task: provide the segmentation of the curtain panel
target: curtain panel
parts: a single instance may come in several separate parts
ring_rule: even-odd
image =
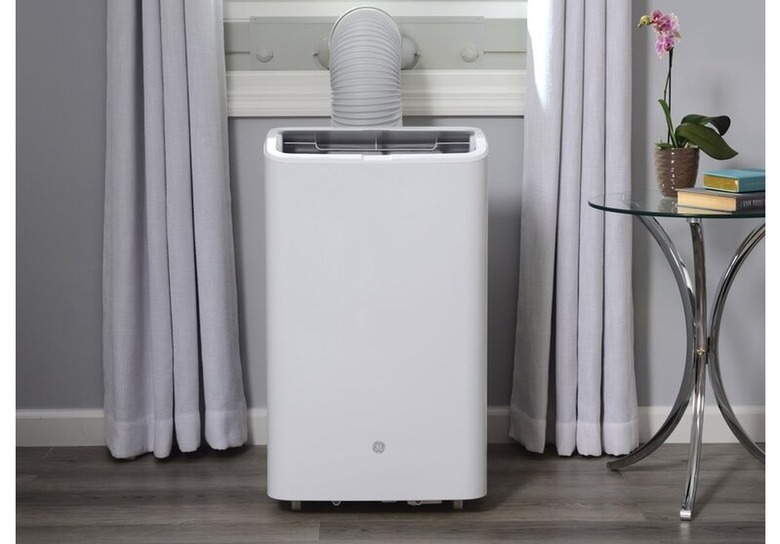
[[[218,450],[241,445],[247,440],[247,414],[238,341],[237,295],[229,181],[225,75],[221,0],[109,0],[107,27],[107,137],[105,195],[103,295],[104,402],[106,442],[113,457],[128,458],[152,451],[156,457],[168,457],[174,445],[184,452],[198,449],[203,434],[208,445]]]
[[[638,445],[637,406],[633,351],[633,319],[631,277],[631,219],[614,214],[605,215],[587,206],[588,199],[598,193],[630,191],[631,95],[631,4],[622,0],[528,0],[528,79],[524,170],[522,184],[520,269],[514,368],[510,412],[510,435],[534,453],[543,451],[547,442],[553,441],[560,455],[626,454]]]

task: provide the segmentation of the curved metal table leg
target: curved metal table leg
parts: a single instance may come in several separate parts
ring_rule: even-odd
[[[725,305],[725,301],[736,274],[749,254],[754,248],[765,236],[765,223],[754,229],[738,248],[729,265],[721,278],[714,301],[711,322],[709,353],[710,375],[714,394],[719,408],[730,429],[744,447],[761,462],[765,463],[765,452],[751,440],[738,421],[727,399],[720,372],[718,356],[718,343],[721,319]]]
[[[687,270],[674,244],[665,231],[654,217],[639,216],[637,217],[651,234],[661,249],[670,266],[679,290],[684,310],[687,333],[687,353],[681,386],[674,404],[667,418],[653,437],[640,447],[629,454],[607,463],[607,467],[611,470],[618,470],[631,465],[645,458],[662,445],[678,424],[685,412],[694,387],[694,364],[695,352],[694,337],[695,333],[694,324],[694,310],[695,298],[693,285]]]
[[[680,513],[680,518],[685,521],[691,521],[696,495],[701,453],[705,391],[706,385],[706,368],[708,353],[706,279],[705,257],[702,225],[699,218],[688,218],[691,232],[694,262],[696,311],[695,316],[695,359],[693,417],[689,449],[688,467],[686,480],[685,491]]]

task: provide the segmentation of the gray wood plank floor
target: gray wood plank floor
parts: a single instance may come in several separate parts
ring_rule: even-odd
[[[205,451],[158,460],[149,455],[130,461],[114,461],[104,448],[16,448],[16,534],[18,543],[190,543],[349,542],[588,543],[665,544],[683,542],[724,544],[765,542],[765,468],[737,444],[704,444],[697,506],[693,523],[680,522],[678,514],[686,468],[687,445],[664,445],[650,457],[621,472],[609,472],[605,466],[606,458],[559,458],[552,453],[537,455],[511,445],[490,445],[488,496],[479,500],[465,502],[463,511],[454,511],[450,504],[413,506],[402,503],[345,503],[337,507],[329,503],[304,503],[300,513],[266,497],[266,448],[248,447],[228,452]]]

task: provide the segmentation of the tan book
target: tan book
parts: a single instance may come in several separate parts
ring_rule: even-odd
[[[685,206],[727,211],[731,212],[763,209],[765,206],[765,192],[761,191],[744,193],[734,193],[714,190],[698,187],[687,189],[677,189],[677,202],[678,206]]]

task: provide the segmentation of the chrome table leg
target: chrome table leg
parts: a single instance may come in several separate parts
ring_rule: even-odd
[[[733,433],[744,447],[761,462],[765,462],[765,452],[751,440],[740,424],[733,411],[725,393],[720,372],[718,353],[718,345],[721,319],[728,293],[738,270],[752,250],[765,237],[765,223],[754,229],[740,245],[720,281],[714,301],[710,327],[709,362],[709,371],[715,397],[719,408],[726,422]]]
[[[671,411],[657,432],[644,444],[629,454],[607,463],[607,467],[611,470],[618,470],[631,465],[645,458],[663,444],[679,423],[686,409],[694,388],[695,336],[694,310],[695,298],[693,285],[687,270],[673,242],[654,217],[638,216],[638,218],[654,238],[665,256],[670,266],[679,290],[684,310],[687,335],[687,353],[680,390]]]
[[[695,284],[695,300],[696,304],[695,319],[695,364],[693,414],[693,420],[691,430],[688,465],[684,497],[680,513],[680,519],[687,521],[691,521],[696,495],[701,452],[703,425],[704,403],[706,380],[706,368],[708,353],[706,282],[706,272],[703,233],[701,220],[697,218],[689,218],[693,249]]]

